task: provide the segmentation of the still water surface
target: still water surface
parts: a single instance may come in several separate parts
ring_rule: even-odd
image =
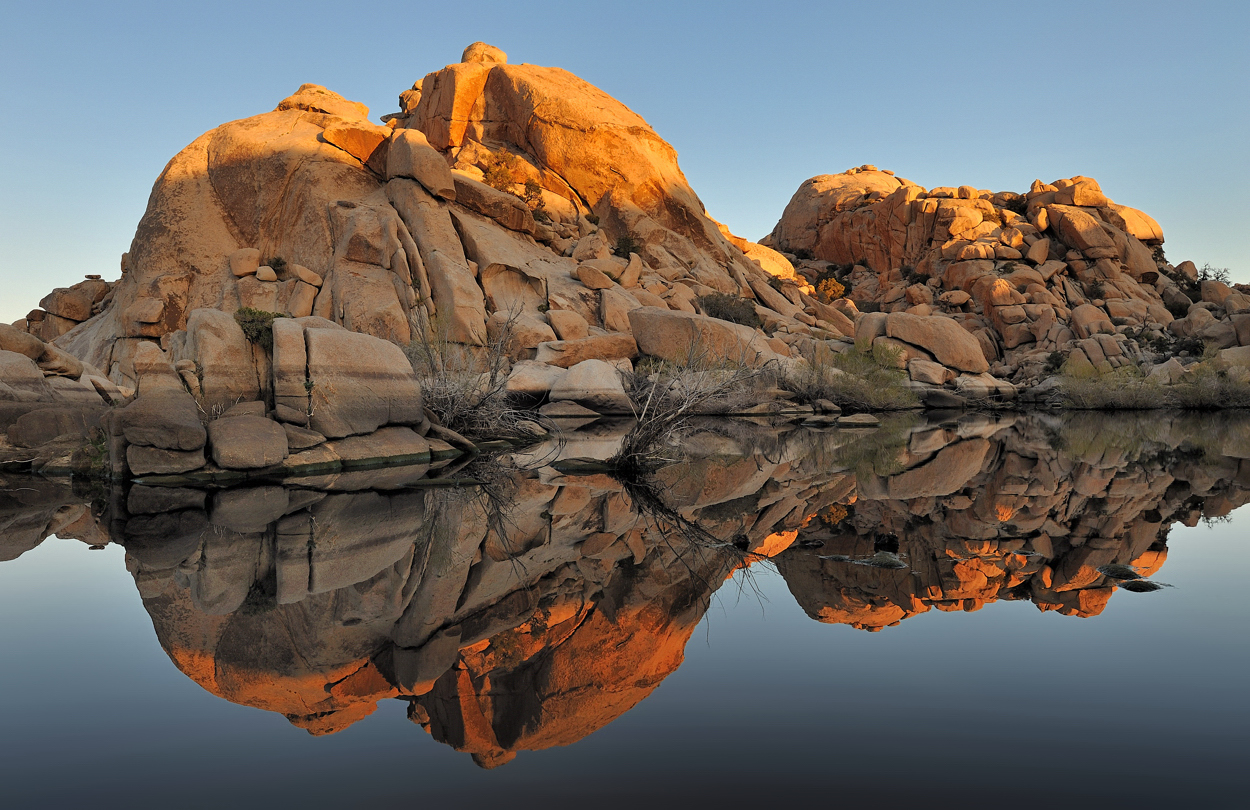
[[[5,478],[0,507],[0,778],[5,806],[205,807],[508,806],[757,806],[789,799],[882,806],[1242,806],[1250,724],[1247,582],[1250,420],[1238,417],[982,417],[889,425],[878,432],[788,431],[741,426],[691,437],[686,462],[664,470],[650,496],[599,474],[577,474],[535,452],[494,477],[491,491],[409,488],[401,478],[320,480],[320,489],[271,487],[218,493],[76,492],[65,486]],[[570,437],[563,456],[599,456],[618,433],[592,426]],[[1133,567],[1162,590],[1130,592],[1117,565]]]

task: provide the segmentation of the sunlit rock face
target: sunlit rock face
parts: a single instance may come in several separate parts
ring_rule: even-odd
[[[904,417],[875,430],[815,431],[724,423],[686,438],[687,461],[662,469],[652,487],[626,486],[606,475],[562,472],[543,446],[515,456],[530,469],[501,468],[490,490],[421,488],[389,471],[324,479],[322,489],[266,486],[212,492],[135,486],[89,503],[66,486],[25,490],[7,483],[0,495],[5,557],[14,558],[54,531],[93,543],[120,542],[158,638],[176,666],[208,691],[234,702],[277,712],[313,734],[336,733],[375,711],[385,697],[407,702],[409,718],[486,768],[504,764],[521,751],[572,744],[630,710],[681,664],[685,646],[716,591],[734,571],[770,557],[804,610],[816,620],[877,630],[932,608],[971,611],[999,599],[1031,599],[1041,610],[1095,617],[1128,576],[1152,577],[1166,561],[1168,527],[1220,516],[1248,500],[1244,419],[1152,416],[966,416],[944,423]],[[568,436],[568,457],[612,450],[623,427]]]
[[[93,315],[91,306],[55,334],[58,346],[101,369],[120,385],[134,387],[138,347],[186,329],[192,310],[250,308],[302,317],[315,315],[403,346],[438,316],[456,343],[483,345],[489,314],[520,307],[547,332],[546,309],[576,312],[595,328],[629,332],[628,319],[612,315],[612,301],[638,306],[626,289],[651,289],[650,306],[680,278],[721,292],[751,296],[751,278],[762,284],[772,273],[794,275],[787,261],[770,250],[734,237],[708,216],[678,166],[676,152],[643,119],[606,93],[565,71],[482,56],[503,53],[486,45],[465,50],[465,60],[430,74],[400,96],[401,112],[371,123],[368,108],[317,85],[304,85],[269,112],[226,123],[202,135],[175,156],[157,179],[117,281]],[[574,276],[583,262],[599,262],[619,296],[604,304],[598,288]]]

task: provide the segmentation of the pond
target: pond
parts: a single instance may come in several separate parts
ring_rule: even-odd
[[[621,482],[585,459],[605,459],[629,425],[594,423],[526,451],[461,470],[462,484],[429,486],[429,473],[398,468],[235,489],[99,488],[35,478],[0,478],[0,771],[7,806],[324,807],[455,802],[460,806],[756,806],[781,799],[959,808],[991,802],[1017,806],[1239,806],[1250,725],[1246,583],[1250,486],[1250,416],[1020,413],[888,418],[879,429],[813,430],[740,421],[707,422],[672,449],[676,460],[647,482]]]

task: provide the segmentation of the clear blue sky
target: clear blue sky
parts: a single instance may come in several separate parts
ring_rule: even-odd
[[[375,117],[397,109],[396,95],[425,74],[457,60],[465,44],[481,39],[505,49],[511,60],[564,67],[606,90],[638,112],[679,151],[682,167],[711,214],[745,237],[758,239],[770,230],[796,187],[809,177],[871,162],[927,186],[965,184],[996,190],[1026,190],[1030,182],[1082,174],[1097,178],[1110,198],[1152,214],[1165,230],[1167,256],[1230,268],[1235,280],[1250,281],[1247,131],[1250,120],[1250,2],[1160,2],[934,3],[930,2],[598,3],[390,2],[40,3],[0,0],[0,322],[22,317],[47,291],[96,272],[115,279],[156,175],[192,139],[223,122],[268,111],[303,82],[316,82],[370,106]]]

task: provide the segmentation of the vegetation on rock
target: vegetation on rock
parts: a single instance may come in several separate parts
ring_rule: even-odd
[[[273,345],[273,323],[276,318],[285,318],[290,316],[283,313],[270,312],[249,307],[243,307],[235,312],[234,317],[242,329],[244,334],[248,341],[268,351],[272,351]]]
[[[711,317],[754,328],[760,327],[760,321],[755,309],[754,301],[723,293],[711,293],[698,298],[699,306],[705,314]]]

